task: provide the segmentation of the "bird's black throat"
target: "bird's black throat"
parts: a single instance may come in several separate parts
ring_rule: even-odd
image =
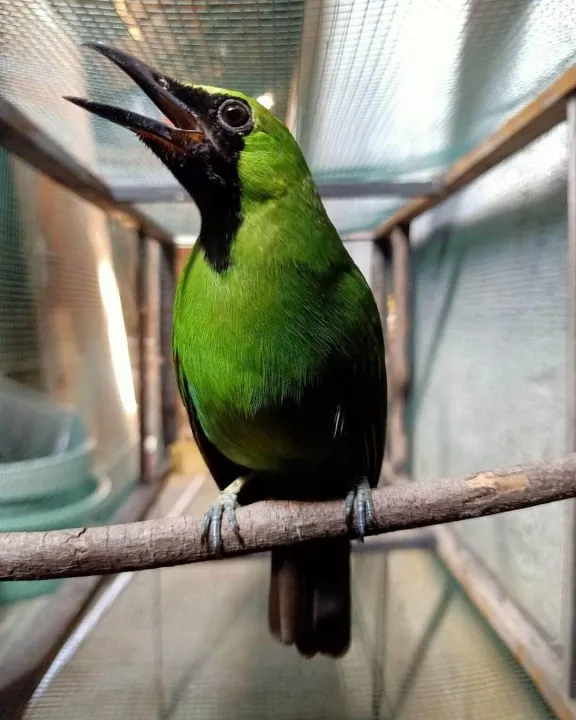
[[[201,231],[197,241],[204,252],[208,262],[215,271],[220,273],[225,271],[229,268],[232,243],[242,221],[240,198],[240,185],[238,181],[234,187],[226,186],[221,192],[215,193],[197,202],[201,215]]]
[[[232,248],[232,243],[242,223],[242,211],[240,199],[241,188],[238,173],[233,177],[228,177],[225,182],[216,184],[208,183],[199,191],[196,189],[193,196],[199,211],[202,222],[199,236],[197,241],[203,251],[210,266],[218,273],[226,271],[230,265],[230,255]]]
[[[195,157],[192,162],[173,170],[174,175],[195,201],[201,216],[201,229],[197,242],[203,251],[210,266],[218,273],[226,271],[230,265],[232,244],[242,222],[241,197],[241,185],[238,170],[238,151],[216,158],[212,152],[204,158]]]

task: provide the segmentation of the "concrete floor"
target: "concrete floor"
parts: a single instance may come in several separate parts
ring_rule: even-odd
[[[524,673],[495,638],[431,552],[426,549],[354,556],[354,640],[349,654],[340,661],[301,659],[292,649],[278,646],[267,633],[268,558],[263,556],[134,574],[53,678],[29,705],[26,720],[155,719],[328,720],[375,718],[417,720],[531,720],[552,717]],[[190,484],[180,476],[169,483],[152,514],[166,514]],[[185,512],[198,518],[216,494],[215,485],[206,477]]]

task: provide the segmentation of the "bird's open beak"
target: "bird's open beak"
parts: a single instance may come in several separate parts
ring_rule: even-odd
[[[193,144],[203,141],[206,136],[201,124],[192,110],[183,103],[168,89],[172,81],[148,66],[143,62],[123,52],[99,43],[85,45],[108,58],[126,73],[137,84],[174,126],[169,125],[133,112],[76,97],[65,97],[71,102],[97,115],[131,130],[145,140],[168,146],[171,151],[183,152]]]

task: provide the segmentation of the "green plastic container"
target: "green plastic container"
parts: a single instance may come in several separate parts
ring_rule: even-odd
[[[87,437],[83,423],[73,410],[62,406],[41,394],[23,387],[0,376],[0,532],[45,530],[79,526],[96,523],[103,507],[111,501],[112,485],[108,478],[94,476],[94,441]],[[35,582],[0,582],[0,604],[52,591],[58,587],[61,581],[39,581]]]

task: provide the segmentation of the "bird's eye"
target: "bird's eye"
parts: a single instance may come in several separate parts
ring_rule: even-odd
[[[228,129],[237,132],[248,132],[252,127],[252,119],[249,107],[243,102],[239,100],[229,99],[220,104],[218,115],[220,122]]]

